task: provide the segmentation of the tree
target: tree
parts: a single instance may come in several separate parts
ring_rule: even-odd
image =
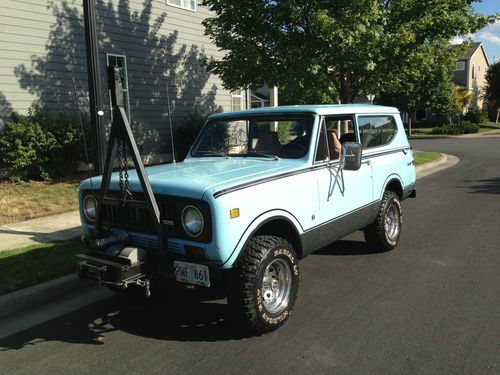
[[[485,96],[489,103],[497,108],[496,123],[500,122],[499,121],[500,113],[500,62],[496,62],[495,64],[491,65],[487,72],[486,76],[486,80],[487,84],[485,92]]]
[[[392,84],[382,89],[376,104],[392,105],[397,107],[404,112],[408,113],[408,134],[411,135],[411,120],[414,113],[419,110],[424,110],[430,107],[440,112],[448,112],[454,106],[453,95],[454,86],[451,81],[454,65],[450,62],[455,55],[455,51],[448,49],[444,49],[431,45],[424,44],[416,48],[408,54],[406,58],[401,60],[400,70],[397,74],[397,79],[401,81],[401,85],[397,84]]]
[[[411,63],[411,58],[421,46],[430,46],[430,51],[441,52],[452,37],[476,31],[488,22],[488,17],[474,14],[470,6],[471,0],[300,0],[289,1],[263,0],[257,2],[248,0],[204,0],[203,2],[215,15],[204,21],[206,33],[218,47],[227,53],[223,59],[209,64],[209,69],[221,76],[226,88],[235,90],[244,87],[256,88],[265,84],[280,86],[281,98],[290,103],[335,102],[351,103],[359,93],[402,92],[406,89],[405,74],[401,66],[409,66],[418,71],[420,66]]]

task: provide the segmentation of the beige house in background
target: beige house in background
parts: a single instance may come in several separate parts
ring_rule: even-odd
[[[456,62],[453,82],[459,86],[467,89],[473,93],[472,99],[468,109],[473,109],[486,110],[486,104],[482,97],[486,83],[486,74],[490,64],[483,45],[481,42],[472,42],[467,50],[461,58],[461,59]]]

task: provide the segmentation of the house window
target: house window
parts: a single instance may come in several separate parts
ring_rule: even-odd
[[[242,109],[243,109],[242,103],[243,105],[241,90],[240,92],[232,93],[231,96],[231,110],[234,111],[238,111]]]
[[[124,100],[125,110],[127,115],[130,122],[130,114],[129,95],[128,74],[127,69],[126,56],[122,55],[111,54],[107,54],[107,67],[111,66],[119,68],[121,77],[124,95]],[[109,92],[110,109],[111,107],[111,93]],[[112,118],[112,111],[111,116]]]
[[[472,79],[475,79],[475,66],[476,65],[472,64]]]
[[[457,63],[456,61],[455,71],[464,71],[465,69],[465,61],[458,61]]]
[[[196,10],[197,3],[196,0],[167,0],[167,4],[173,6],[189,10],[193,11],[197,11]]]

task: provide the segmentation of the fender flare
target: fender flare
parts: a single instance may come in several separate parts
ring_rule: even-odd
[[[395,181],[399,182],[402,192],[404,188],[404,185],[401,178],[398,174],[390,174],[386,179],[383,185],[383,188],[381,192],[380,191],[379,201],[382,199],[383,195],[386,190],[388,185],[393,181]]]
[[[226,269],[232,268],[238,259],[247,241],[261,228],[266,224],[276,219],[286,220],[295,230],[299,238],[304,231],[300,223],[296,217],[288,211],[280,209],[273,209],[265,212],[256,217],[247,227],[238,241],[230,256],[222,263],[221,268]]]

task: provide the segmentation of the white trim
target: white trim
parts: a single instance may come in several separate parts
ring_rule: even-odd
[[[466,69],[466,64],[465,60],[459,60],[461,61],[457,61],[455,65],[455,71],[465,71]],[[461,68],[458,67],[461,66]],[[462,65],[459,65],[460,64]]]
[[[181,6],[182,5],[172,4],[169,2],[172,0],[166,0],[166,4],[167,6],[171,6],[176,8],[185,10],[193,12],[196,12],[197,10],[197,0],[194,1],[194,9]]]
[[[239,94],[231,93],[231,112],[243,110],[244,109],[243,102],[243,96],[241,93],[241,91],[239,91]],[[233,99],[235,98],[240,98],[240,108],[235,109],[234,106]]]

